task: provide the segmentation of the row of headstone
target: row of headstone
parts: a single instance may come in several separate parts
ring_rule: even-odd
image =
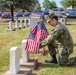
[[[40,19],[40,16],[32,16],[28,19],[21,20],[23,19],[19,20],[15,20],[15,27],[13,29],[13,27],[12,23],[13,25],[12,21],[9,21],[8,28],[7,30],[20,29],[24,27],[26,27],[30,25],[30,29],[32,29],[36,26]],[[66,25],[67,23],[67,17],[65,15],[64,17],[59,19],[59,23],[60,22]]]
[[[27,64],[29,63],[27,62],[31,59],[28,52],[25,50],[26,42],[28,40],[22,40],[22,58],[20,60],[20,51],[19,47],[12,47],[10,50],[10,70],[5,73],[4,75],[32,75],[32,69],[31,68],[27,68],[26,65]],[[35,62],[34,58],[32,62],[29,62],[30,63],[34,63],[33,68],[35,66],[36,69],[37,63],[37,59]],[[23,68],[19,65],[22,63],[25,65],[24,68]],[[31,66],[31,65],[30,64],[30,66]]]
[[[7,30],[11,30],[16,29],[28,27],[30,24],[30,19],[21,20],[23,19],[19,20],[15,20],[15,27],[13,29],[13,25],[12,21],[9,21],[8,28]]]
[[[30,24],[30,29],[32,29],[36,26],[40,19],[40,16],[32,16],[28,19],[21,20],[23,19],[19,20],[15,20],[15,27],[13,29],[13,25],[12,21],[9,21],[8,28],[7,30],[20,29],[18,28],[28,27]]]

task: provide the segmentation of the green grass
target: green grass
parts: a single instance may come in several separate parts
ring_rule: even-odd
[[[9,52],[11,47],[15,46],[19,46],[20,48],[21,51],[21,43],[23,39],[27,39],[29,34],[29,28],[30,27],[19,30],[13,31],[6,31],[7,27],[6,25],[2,26],[1,24],[0,27],[0,75],[3,75],[8,69],[9,71],[10,63],[9,64],[10,55],[9,57],[10,53]],[[50,64],[44,63],[45,58],[46,59],[50,59],[50,57],[49,53],[45,56],[44,56],[40,54],[33,54],[35,55],[33,56],[38,58],[38,60],[39,63],[37,68],[34,72],[33,70],[33,75],[76,75],[76,66],[62,67],[56,64]],[[70,25],[72,26],[67,26],[67,27],[69,30],[73,38],[74,44],[74,50],[73,55],[72,53],[70,57],[75,56],[76,56],[76,26],[74,25]],[[48,24],[47,27],[47,28],[49,31],[50,33],[50,31],[52,28],[52,26],[51,28]],[[32,54],[31,55],[32,57]]]

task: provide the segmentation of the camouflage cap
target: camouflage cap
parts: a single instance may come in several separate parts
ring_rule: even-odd
[[[56,15],[54,13],[50,13],[52,14],[49,14],[47,18],[47,22],[49,22],[53,17],[54,16]]]

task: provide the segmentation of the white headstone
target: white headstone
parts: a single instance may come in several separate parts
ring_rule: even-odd
[[[65,26],[67,23],[67,16],[63,16]]]
[[[26,28],[26,18],[24,21],[24,25]]]
[[[20,51],[18,47],[12,47],[10,50],[10,70],[11,74],[17,74],[20,70],[20,52],[19,54]]]
[[[30,25],[30,19],[28,19],[28,25]]]
[[[20,26],[18,27],[22,27],[22,20],[20,20]]]
[[[10,31],[11,29],[12,31],[12,21],[9,21],[9,27],[8,25]]]
[[[40,19],[40,16],[31,16],[30,23],[30,28],[32,29],[36,26]]]
[[[60,17],[59,22],[63,23],[63,18],[61,18]]]
[[[15,28],[18,28],[18,20],[15,20]]]
[[[27,62],[29,59],[29,53],[25,50],[26,42],[28,40],[22,40],[22,62]]]

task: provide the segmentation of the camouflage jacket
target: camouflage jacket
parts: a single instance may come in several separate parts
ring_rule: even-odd
[[[64,25],[59,22],[57,24],[51,32],[47,38],[42,41],[41,40],[40,47],[41,48],[47,45],[48,45],[54,41],[58,41],[57,42],[59,46],[59,47],[63,48],[67,48],[70,54],[73,50],[73,41],[71,36],[68,30],[65,25]]]

